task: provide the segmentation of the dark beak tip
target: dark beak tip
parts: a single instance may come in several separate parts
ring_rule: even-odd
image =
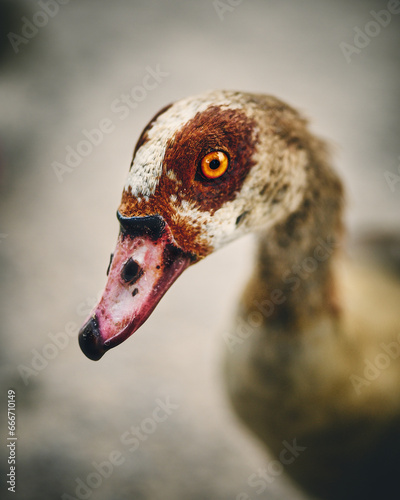
[[[94,361],[98,361],[105,353],[108,349],[103,345],[102,345],[96,317],[92,317],[81,329],[79,333],[79,344],[82,351],[88,358]]]

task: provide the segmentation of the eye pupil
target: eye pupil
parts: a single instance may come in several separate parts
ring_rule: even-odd
[[[214,170],[218,168],[219,168],[220,164],[220,161],[218,159],[214,159],[210,162],[209,167]]]

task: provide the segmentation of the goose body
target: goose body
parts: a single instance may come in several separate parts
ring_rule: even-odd
[[[121,229],[104,294],[80,331],[80,346],[87,356],[95,360],[131,335],[145,321],[169,286],[185,269],[231,241],[249,232],[256,233],[258,249],[254,271],[243,294],[226,340],[225,378],[229,396],[238,415],[276,457],[281,456],[284,442],[297,443],[296,459],[285,469],[305,491],[322,499],[397,498],[396,474],[400,460],[400,285],[395,279],[371,268],[349,262],[343,250],[343,186],[329,164],[325,144],[308,131],[306,121],[291,107],[270,96],[227,91],[213,91],[177,102],[163,109],[147,125],[137,143],[118,213]]]

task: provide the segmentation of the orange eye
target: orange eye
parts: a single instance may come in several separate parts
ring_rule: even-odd
[[[204,156],[201,161],[201,170],[204,176],[209,179],[215,179],[221,177],[226,171],[228,167],[229,163],[229,159],[226,153],[219,151],[213,151]]]

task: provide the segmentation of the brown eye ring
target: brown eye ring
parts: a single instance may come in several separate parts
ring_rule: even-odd
[[[226,171],[229,165],[229,159],[227,154],[222,151],[212,151],[204,156],[201,161],[200,165],[202,174],[208,179],[215,179],[221,177]]]

